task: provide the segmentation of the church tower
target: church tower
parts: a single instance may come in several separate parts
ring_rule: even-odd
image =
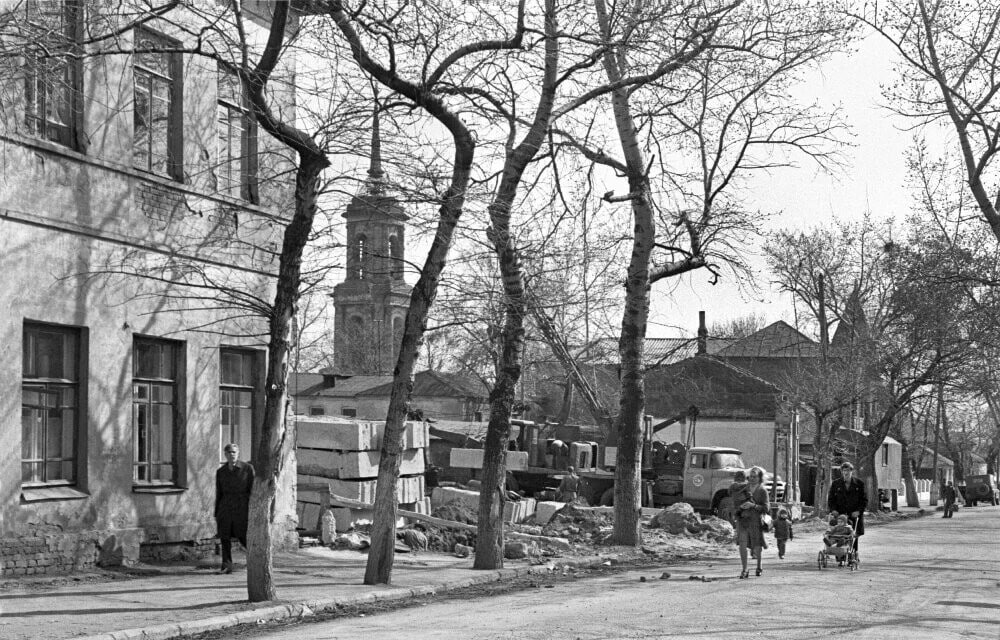
[[[379,121],[377,104],[373,115],[371,157],[368,178],[359,193],[353,197],[345,211],[347,256],[345,280],[334,288],[335,324],[334,347],[334,368],[337,373],[351,375],[391,375],[396,361],[411,289],[403,280],[406,214],[396,198],[390,194],[381,163]]]

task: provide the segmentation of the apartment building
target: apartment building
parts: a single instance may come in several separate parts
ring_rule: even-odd
[[[276,256],[293,186],[280,177],[288,168],[275,142],[256,130],[238,81],[211,58],[190,52],[197,29],[185,27],[199,17],[183,6],[162,16],[122,10],[126,4],[73,0],[23,0],[0,7],[7,35],[17,28],[20,45],[0,61],[0,365],[0,575],[21,575],[127,562],[183,552],[201,555],[214,547],[214,478],[225,442],[236,441],[249,459],[262,412],[266,323],[240,302],[247,297],[272,300]],[[294,474],[279,494],[278,538],[286,543],[294,539]],[[265,33],[267,3],[245,2],[251,39]],[[292,106],[291,83],[284,81],[278,98]],[[291,79],[292,64],[286,60],[281,71]],[[206,9],[224,4],[205,0]]]

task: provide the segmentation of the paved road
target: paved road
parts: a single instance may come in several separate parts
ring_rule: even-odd
[[[463,638],[539,640],[618,638],[721,638],[726,637],[891,639],[1000,638],[1000,506],[962,509],[953,520],[932,516],[871,528],[862,539],[862,568],[857,573],[831,568],[819,572],[814,558],[820,545],[817,534],[797,535],[784,561],[777,560],[773,547],[766,552],[764,576],[737,581],[738,560],[728,559],[669,567],[671,579],[639,582],[639,576],[658,577],[661,570],[649,569],[561,584],[551,589],[536,589],[509,595],[428,605],[379,615],[291,627],[262,637],[285,640],[362,638],[366,640]],[[709,582],[688,580],[692,574],[714,579]]]

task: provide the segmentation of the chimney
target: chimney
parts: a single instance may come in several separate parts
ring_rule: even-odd
[[[699,311],[699,325],[697,335],[697,355],[707,355],[707,344],[708,334],[705,319],[705,311]]]

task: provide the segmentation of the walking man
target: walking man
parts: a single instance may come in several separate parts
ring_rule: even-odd
[[[216,490],[215,513],[222,550],[222,566],[219,573],[229,574],[233,571],[232,548],[232,538],[237,538],[245,549],[247,545],[247,536],[249,501],[254,478],[254,469],[250,464],[239,460],[239,446],[233,442],[224,446],[226,461],[216,472]]]
[[[952,518],[954,513],[957,496],[957,492],[951,481],[948,481],[943,489],[944,505],[944,511],[943,518]]]

